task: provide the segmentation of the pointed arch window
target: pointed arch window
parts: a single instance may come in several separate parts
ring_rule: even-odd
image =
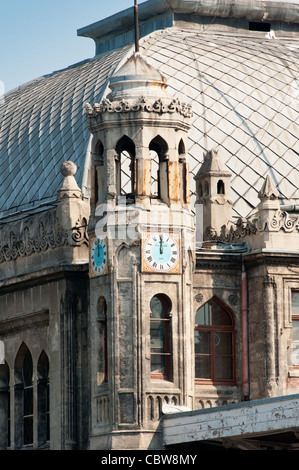
[[[150,321],[151,360],[151,378],[170,379],[171,375],[171,356],[172,358],[171,349],[171,318],[170,314],[171,310],[171,301],[165,294],[158,294],[153,296],[150,302],[150,308],[151,312]]]
[[[217,194],[225,194],[225,186],[223,180],[218,180],[217,185]]]
[[[31,354],[28,348],[24,357],[22,371],[23,393],[23,445],[33,445],[33,364]]]
[[[98,300],[97,305],[97,316],[99,328],[99,339],[98,362],[98,369],[97,384],[100,385],[103,383],[108,381],[108,334],[107,311],[107,304],[105,299],[102,295]]]
[[[5,363],[0,365],[0,419],[0,430],[1,428],[0,437],[0,450],[4,450],[10,448],[10,394],[9,379],[10,373],[8,365]]]
[[[151,197],[161,198],[161,175],[163,179],[163,170],[161,164],[168,159],[168,146],[165,140],[159,135],[150,141],[149,147],[151,158],[152,163],[151,168]],[[165,174],[165,168],[164,171]]]
[[[123,195],[129,198],[134,196],[136,192],[136,176],[135,145],[133,141],[127,136],[123,136],[118,142],[116,146],[116,179],[117,191],[119,195]]]
[[[178,150],[179,156],[179,160],[182,162],[186,161],[186,155],[185,155],[186,153],[184,141],[181,139],[179,143]]]
[[[291,296],[291,300],[292,322],[292,356],[291,354],[292,361],[294,368],[299,369],[299,291],[292,291]]]
[[[50,395],[49,374],[49,362],[47,354],[43,351],[40,356],[38,362],[37,368],[38,374],[38,420],[38,442],[39,446],[43,446],[50,441],[50,403],[49,399]]]
[[[218,299],[214,297],[197,310],[195,318],[195,335],[194,339],[195,347],[195,373],[196,383],[231,384],[235,384],[235,340],[233,319],[230,312]]]
[[[94,180],[94,184],[93,188],[94,194],[94,199],[95,205],[96,205],[103,202],[103,189],[104,188],[100,187],[101,183],[101,179],[102,168],[104,163],[103,156],[104,152],[104,148],[102,142],[99,140],[96,145],[95,150],[93,157],[94,163],[94,172],[93,176]]]

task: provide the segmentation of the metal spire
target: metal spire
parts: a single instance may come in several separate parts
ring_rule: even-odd
[[[136,53],[139,52],[139,26],[138,13],[138,9],[137,0],[135,0],[134,9],[134,14],[135,32],[135,51]]]

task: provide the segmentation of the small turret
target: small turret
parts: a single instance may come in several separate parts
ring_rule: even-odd
[[[210,151],[206,152],[202,165],[194,179],[196,182],[196,187],[197,203],[203,205],[203,234],[205,235],[208,229],[212,229],[219,235],[223,225],[228,225],[232,218],[232,202],[230,196],[230,182],[231,174],[219,156],[217,148]]]

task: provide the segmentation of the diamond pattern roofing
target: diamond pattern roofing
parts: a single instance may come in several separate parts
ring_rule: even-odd
[[[235,216],[246,216],[258,203],[258,193],[268,173],[272,176],[282,199],[291,199],[299,186],[298,100],[299,40],[291,37],[277,40],[251,36],[216,33],[204,33],[172,27],[146,35],[140,42],[140,52],[167,77],[170,91],[187,103],[191,103],[194,115],[189,137],[189,158],[191,177],[192,202],[195,203],[193,177],[198,171],[205,151],[215,147],[219,147],[219,153],[232,175],[232,195]],[[97,103],[106,92],[109,78],[120,64],[133,52],[133,46],[126,46],[91,60],[86,61],[26,84],[7,94],[0,110],[0,217],[26,210],[35,211],[42,204],[55,204],[57,191],[62,181],[59,167],[64,160],[73,160],[79,168],[76,177],[79,186],[85,186],[89,163],[88,147],[90,136],[86,126],[85,102]]]

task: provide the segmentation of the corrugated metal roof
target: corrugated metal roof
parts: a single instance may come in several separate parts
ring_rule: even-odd
[[[192,127],[189,134],[189,160],[192,176],[198,172],[205,151],[217,146],[220,154],[232,174],[232,193],[235,215],[246,216],[259,202],[257,195],[269,171],[282,197],[290,199],[299,186],[298,102],[299,40],[294,38],[272,40],[261,37],[234,35],[230,33],[199,33],[174,27],[147,35],[140,43],[140,52],[167,77],[170,91],[192,105],[194,114]],[[55,200],[57,191],[61,184],[60,165],[63,160],[73,160],[78,167],[76,178],[81,187],[87,149],[90,136],[86,126],[84,107],[86,102],[94,103],[99,101],[106,88],[108,78],[116,67],[133,49],[126,47],[31,82],[8,94],[0,110],[0,184],[1,189],[0,212],[1,216]],[[191,176],[191,189],[194,194],[195,184]]]

